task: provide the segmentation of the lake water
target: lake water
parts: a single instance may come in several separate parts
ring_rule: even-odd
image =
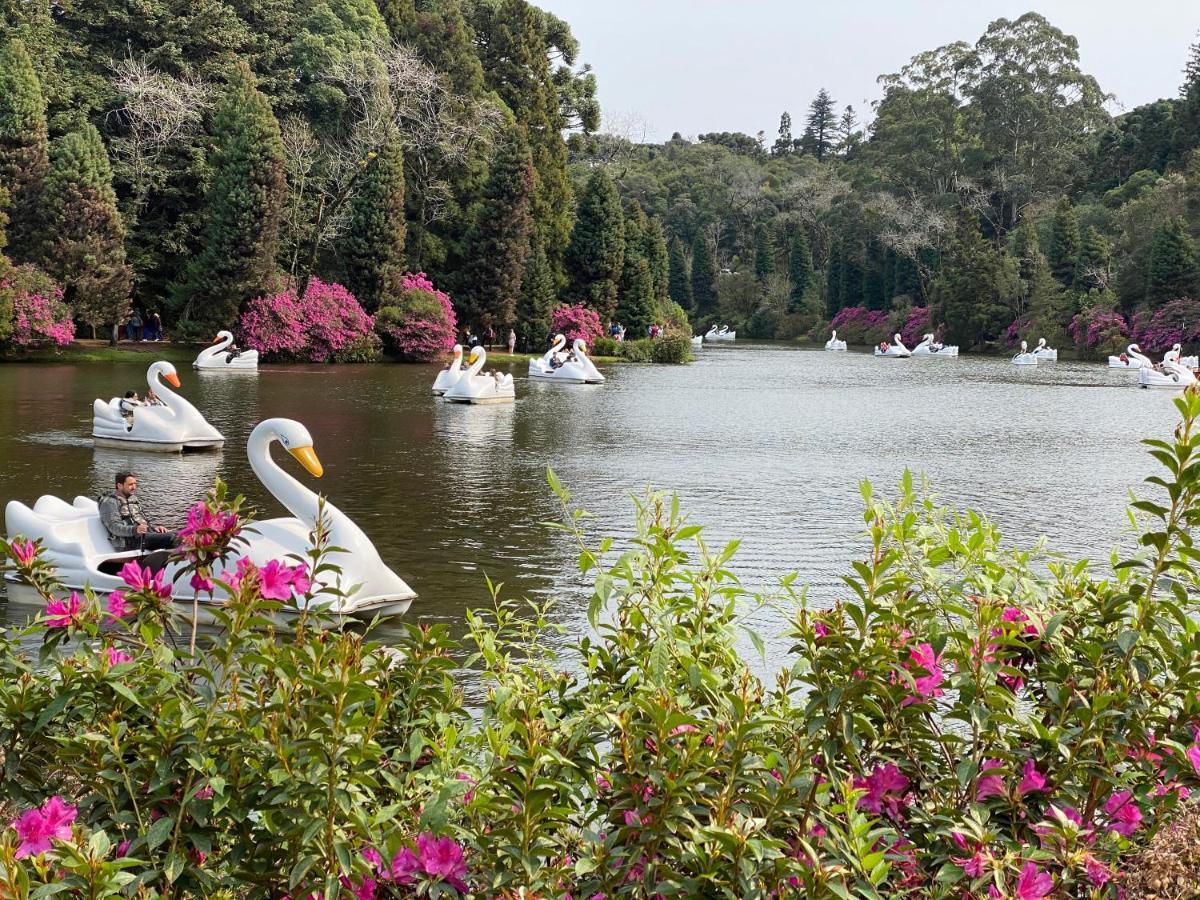
[[[766,585],[795,569],[818,603],[837,598],[849,560],[864,553],[859,480],[870,477],[880,492],[892,494],[905,466],[928,475],[945,504],[976,507],[998,522],[1012,541],[1025,545],[1045,533],[1053,550],[1099,558],[1128,537],[1124,513],[1129,491],[1154,470],[1139,441],[1146,436],[1169,437],[1176,418],[1171,393],[1136,390],[1136,373],[1069,361],[1019,369],[1004,359],[892,360],[741,342],[707,349],[689,366],[611,365],[603,387],[530,383],[519,366],[515,406],[472,407],[440,402],[429,393],[435,366],[265,367],[255,376],[200,375],[180,365],[184,393],[228,438],[224,452],[180,456],[93,449],[89,441],[92,400],[146,387],[143,364],[0,365],[0,502],[52,493],[68,499],[109,489],[115,469],[130,468],[140,476],[143,505],[159,519],[175,523],[218,475],[270,516],[282,509],[256,480],[246,461],[245,440],[254,423],[269,416],[293,417],[308,425],[326,473],[318,483],[285,462],[323,492],[370,535],[384,558],[419,593],[409,617],[462,623],[465,608],[488,601],[484,575],[505,583],[507,593],[558,597],[557,619],[575,636],[585,629],[588,592],[574,572],[575,552],[567,538],[540,525],[558,511],[543,475],[548,464],[594,517],[587,526],[594,537],[626,534],[634,516],[630,496],[650,485],[676,490],[693,521],[705,525],[710,546],[738,536],[744,542],[733,569],[750,585]],[[26,621],[30,607],[0,600],[0,624]],[[767,633],[780,630],[775,613],[763,612],[755,624]],[[772,658],[787,644],[773,641]]]

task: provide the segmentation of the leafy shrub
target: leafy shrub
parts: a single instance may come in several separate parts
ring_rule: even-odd
[[[692,328],[687,312],[675,301],[669,299],[659,302],[655,320],[668,331],[676,331],[690,335]]]
[[[839,311],[829,325],[829,330],[838,330],[840,340],[846,340],[848,344],[868,345],[872,346],[891,339],[893,332],[886,312],[859,307],[848,307]]]
[[[269,358],[309,362],[341,362],[364,361],[378,357],[378,341],[371,342],[375,319],[366,313],[351,293],[341,285],[312,278],[307,285],[303,299],[298,299],[293,285],[276,294],[261,296],[249,302],[240,319],[240,329],[245,344]]]
[[[1130,340],[1128,323],[1120,313],[1103,308],[1091,307],[1080,312],[1073,317],[1069,326],[1069,333],[1081,357],[1116,355],[1124,351]]]
[[[804,339],[814,340],[813,333],[818,331],[827,337],[822,338],[822,343],[827,339],[828,331],[824,324],[815,314],[808,312],[784,314],[780,319],[775,335],[776,339],[792,341]]]
[[[562,304],[555,308],[551,317],[551,336],[564,333],[569,344],[580,337],[592,347],[598,338],[605,336],[604,330],[597,312],[578,304],[572,305]]]
[[[620,342],[610,337],[600,337],[595,339],[591,345],[592,354],[598,356],[617,356],[619,353]]]
[[[354,631],[324,631],[319,613],[304,613],[283,640],[271,627],[284,597],[311,591],[308,573],[323,570],[322,528],[309,558],[244,568],[215,630],[172,641],[178,622],[161,579],[132,563],[121,573],[128,587],[106,598],[60,590],[33,543],[0,541],[0,559],[45,595],[46,609],[27,630],[0,637],[0,797],[17,816],[0,834],[0,890],[7,896],[112,896],[134,894],[185,896],[473,896],[986,897],[1118,897],[1120,863],[1168,822],[1200,780],[1200,580],[1190,533],[1200,522],[1200,392],[1188,391],[1176,401],[1183,417],[1172,442],[1148,441],[1165,474],[1149,480],[1156,495],[1133,506],[1145,527],[1135,556],[1108,570],[1008,549],[995,526],[979,515],[952,515],[915,490],[908,475],[894,505],[863,486],[868,542],[838,603],[815,609],[788,578],[772,596],[751,596],[730,573],[737,543],[710,550],[672,497],[650,492],[639,504],[633,540],[592,546],[580,528],[586,518],[550,473],[583,574],[594,583],[575,666],[556,657],[552,608],[500,600],[468,613],[466,646],[455,645],[444,624],[404,624],[387,650]],[[737,641],[762,604],[791,605],[795,659],[766,684],[749,670]],[[235,547],[242,524],[218,488],[191,516],[183,551],[199,590],[213,561]],[[485,690],[481,708],[469,715],[456,685],[462,653],[470,654]]]
[[[913,307],[907,313],[899,330],[903,341],[907,346],[912,347],[924,340],[924,335],[931,332],[931,316],[929,307]]]
[[[1145,350],[1155,352],[1164,352],[1177,343],[1186,345],[1200,342],[1200,301],[1188,299],[1179,299],[1168,302],[1156,310],[1139,312],[1133,317],[1132,332],[1137,343]]]
[[[0,283],[0,308],[11,307],[11,326],[7,329],[8,339],[14,347],[22,349],[48,345],[59,347],[67,346],[74,340],[75,330],[70,308],[63,300],[63,291],[48,274],[31,265],[22,265],[12,270]]]
[[[387,351],[406,361],[425,362],[435,359],[454,346],[457,332],[457,321],[450,296],[436,288],[424,273],[406,273],[403,277],[399,296],[390,300],[376,313],[376,330],[382,338]]]
[[[651,361],[655,363],[670,364],[681,364],[690,361],[693,357],[690,337],[676,333],[665,335],[651,342]]]
[[[648,337],[635,340],[626,340],[618,343],[618,355],[622,358],[634,362],[648,363],[652,361],[652,342]]]

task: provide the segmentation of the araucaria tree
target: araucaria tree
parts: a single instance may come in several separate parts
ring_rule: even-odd
[[[683,242],[680,238],[676,237],[670,242],[669,253],[669,275],[668,292],[669,298],[686,310],[692,309],[693,299],[690,268]]]
[[[405,185],[403,149],[399,135],[394,135],[383,143],[376,155],[366,163],[368,167],[349,203],[349,222],[338,246],[344,275],[344,284],[368,312],[373,312],[398,292],[400,279],[404,271],[405,215]]]
[[[242,304],[266,289],[273,275],[285,190],[283,147],[279,127],[266,97],[259,92],[247,63],[240,62],[233,69],[225,92],[216,106],[209,129],[213,178],[205,199],[205,222],[201,249],[174,292],[179,318],[227,328],[235,319]]]
[[[823,87],[810,105],[807,121],[806,138],[810,145],[804,148],[819,160],[824,160],[838,146],[838,121],[835,111],[835,101]]]
[[[112,171],[102,140],[94,126],[86,123],[80,130],[66,134],[54,144],[39,206],[43,225],[36,255],[40,265],[62,283],[65,301],[74,308],[75,316],[91,328],[94,337],[100,327],[117,323],[125,311],[133,276],[126,262],[124,246],[125,231],[112,184]]]
[[[622,274],[625,249],[624,225],[620,196],[612,179],[604,169],[597,169],[590,177],[580,199],[578,213],[567,255],[568,268],[572,282],[572,297],[597,311],[603,319],[611,317],[616,307],[619,282]]]
[[[7,190],[8,202],[10,254],[18,261],[28,261],[32,256],[37,239],[37,201],[48,166],[47,127],[43,94],[25,44],[17,38],[13,38],[0,45],[0,188]]]
[[[692,249],[691,285],[694,309],[701,315],[708,315],[715,310],[717,303],[716,283],[718,271],[714,248],[711,238],[703,229],[697,232]]]
[[[514,325],[533,234],[532,205],[535,177],[530,151],[522,133],[514,128],[499,143],[474,229],[469,237],[470,257],[469,277],[464,291],[460,295],[465,323],[480,331],[490,325],[498,329]]]

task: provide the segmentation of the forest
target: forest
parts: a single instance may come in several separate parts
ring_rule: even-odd
[[[1112,116],[1113,98],[1080,67],[1077,41],[1036,13],[994,21],[981,37],[920,53],[897,73],[883,75],[868,126],[821,88],[801,118],[782,113],[777,137],[714,132],[652,145],[602,131],[596,79],[567,23],[523,0],[148,0],[52,4],[5,0],[0,6],[0,237],[0,340],[21,346],[110,333],[132,307],[161,314],[172,337],[208,339],[218,326],[280,336],[280,355],[345,360],[374,358],[380,349],[425,359],[462,329],[516,331],[523,349],[542,346],[556,307],[579,304],[640,334],[654,321],[680,333],[721,321],[755,338],[820,338],[831,324],[852,342],[871,344],[902,330],[906,339],[927,329],[968,349],[994,348],[1038,335],[1095,354],[1137,339],[1149,350],[1200,339],[1200,42],[1193,47],[1174,96]]]

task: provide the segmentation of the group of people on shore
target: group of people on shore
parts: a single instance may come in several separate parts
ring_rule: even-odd
[[[464,330],[462,342],[463,346],[469,349],[482,345],[487,349],[491,349],[497,346],[498,335],[494,329],[490,326],[484,331],[482,339],[473,333],[472,329],[468,326]],[[510,328],[507,335],[507,345],[508,353],[514,354],[517,341],[517,335],[514,329]]]
[[[141,310],[131,306],[126,312],[119,328],[124,332],[125,340],[133,342],[157,342],[165,340],[161,316],[157,311],[147,312],[144,317]]]

